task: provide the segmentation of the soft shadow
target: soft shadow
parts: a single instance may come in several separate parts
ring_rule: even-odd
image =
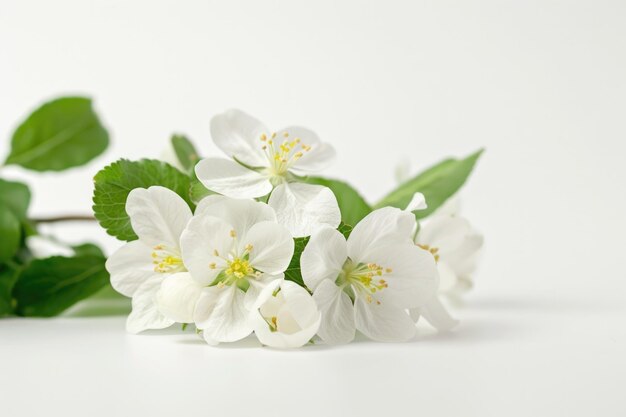
[[[496,341],[508,339],[517,339],[523,337],[531,330],[510,321],[500,320],[483,320],[473,319],[471,320],[463,320],[457,328],[447,332],[439,332],[422,324],[418,329],[418,333],[412,343],[438,343],[481,342]]]
[[[566,313],[571,312],[597,312],[616,311],[620,306],[605,300],[589,299],[575,299],[562,297],[555,295],[543,295],[529,295],[478,297],[474,297],[463,300],[457,299],[450,299],[449,304],[455,308],[477,311],[492,312],[501,312],[505,311],[516,312]]]

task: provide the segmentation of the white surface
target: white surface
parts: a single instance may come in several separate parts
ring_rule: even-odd
[[[59,175],[34,175],[15,168],[2,168],[2,175],[29,181],[35,190],[32,214],[89,211],[92,176],[99,167],[119,157],[159,156],[171,131],[184,131],[196,140],[205,156],[217,151],[209,140],[209,116],[236,105],[275,126],[306,124],[336,146],[340,158],[327,175],[345,177],[373,201],[393,187],[394,165],[408,157],[416,170],[449,154],[462,155],[484,145],[488,150],[464,192],[464,212],[485,235],[487,246],[476,288],[463,308],[454,311],[463,322],[455,335],[423,337],[405,346],[362,343],[334,349],[313,348],[284,353],[263,349],[213,348],[182,340],[194,335],[130,336],[123,333],[123,319],[0,320],[0,401],[4,415],[173,415],[180,407],[211,415],[266,415],[296,410],[302,415],[457,415],[470,416],[585,415],[622,416],[626,411],[623,389],[626,377],[626,278],[623,266],[626,201],[624,152],[626,97],[626,3],[619,1],[455,1],[449,2],[223,1],[149,2],[67,0],[2,2],[0,13],[0,138],[8,138],[18,120],[42,98],[68,92],[90,92],[112,133],[113,149],[91,166]],[[64,230],[73,239],[97,239],[112,249],[118,244],[96,229],[74,225]],[[1,140],[0,155],[7,151],[7,140]]]

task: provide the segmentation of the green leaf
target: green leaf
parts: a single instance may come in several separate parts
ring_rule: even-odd
[[[20,246],[22,231],[20,222],[9,206],[3,203],[0,203],[0,263],[7,261],[13,257],[19,250]]]
[[[311,237],[304,237],[294,238],[294,253],[290,263],[288,267],[285,271],[285,279],[292,281],[305,288],[307,287],[304,282],[301,274],[300,263],[300,258],[302,253]]]
[[[12,290],[19,274],[19,269],[6,265],[0,265],[0,316],[4,316],[13,312]]]
[[[301,255],[309,241],[311,237],[300,237],[298,238],[294,238],[294,253],[291,261],[285,273],[285,279],[292,281],[305,288],[307,288],[302,277],[300,265],[300,259]],[[352,226],[341,222],[337,230],[344,235],[347,240],[352,230]]]
[[[125,207],[127,197],[131,190],[138,188],[147,188],[151,186],[163,186],[175,192],[180,196],[193,208],[193,204],[189,198],[190,178],[172,166],[162,161],[145,159],[138,161],[131,161],[122,159],[98,171],[94,179],[95,185],[93,199],[93,210],[96,218],[107,233],[121,240],[130,241],[138,238],[132,229]]]
[[[415,192],[420,192],[424,194],[428,207],[427,209],[414,212],[418,219],[426,217],[442,205],[449,198],[457,192],[466,181],[483,151],[482,149],[463,159],[448,159],[441,162],[402,184],[376,204],[374,208],[379,208],[387,206],[391,206],[399,208],[405,208],[411,200]]]
[[[205,196],[216,194],[212,191],[207,189],[197,178],[194,173],[194,176],[190,183],[189,196],[192,202],[197,205]]]
[[[331,189],[337,199],[343,222],[350,224],[356,224],[364,217],[373,210],[360,194],[351,186],[345,182],[337,180],[318,177],[307,177],[304,182],[325,186]]]
[[[25,220],[27,211],[31,197],[30,191],[27,185],[19,182],[13,182],[0,179],[0,205],[6,205],[19,220]]]
[[[63,316],[68,317],[123,316],[127,316],[131,311],[131,299],[124,296],[118,293],[112,288],[109,283],[93,295],[77,303],[63,313]]]
[[[195,166],[199,160],[199,155],[197,151],[192,143],[186,136],[176,134],[172,136],[171,141],[173,147],[177,158],[180,163],[189,173],[193,172]]]
[[[18,165],[36,171],[59,171],[85,164],[102,153],[108,146],[109,136],[92,107],[91,99],[83,97],[64,97],[47,102],[33,112],[16,130],[13,135],[11,145],[11,151],[5,163]]]
[[[105,257],[103,252],[97,245],[90,243],[83,243],[83,244],[72,246],[73,251],[74,249],[75,256],[90,255],[96,256]]]
[[[16,314],[24,316],[34,316],[47,317],[54,316],[59,314],[77,302],[94,294],[109,283],[109,276],[105,268],[105,258],[100,256],[85,255],[74,257],[52,257],[33,261],[23,269],[13,290],[13,296],[16,301]]]

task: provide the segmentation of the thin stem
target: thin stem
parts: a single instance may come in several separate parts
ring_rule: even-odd
[[[86,221],[96,221],[95,217],[88,215],[64,215],[64,216],[32,218],[30,220],[35,223],[51,223],[63,222]]]

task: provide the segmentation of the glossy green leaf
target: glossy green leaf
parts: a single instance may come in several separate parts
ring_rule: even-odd
[[[406,181],[376,204],[374,208],[379,208],[387,206],[391,206],[404,209],[412,199],[414,193],[419,192],[424,193],[428,207],[427,209],[414,212],[418,219],[426,217],[442,205],[462,187],[471,173],[483,150],[480,150],[463,159],[448,159],[441,162],[428,169],[410,180]]]
[[[162,161],[145,159],[138,161],[131,161],[122,159],[98,171],[94,179],[95,183],[93,198],[93,210],[96,218],[107,233],[127,242],[138,238],[132,229],[125,207],[127,197],[131,190],[138,188],[146,188],[157,185],[165,187],[175,192],[185,200],[193,209],[193,204],[189,198],[190,181],[189,177],[170,165]]]
[[[337,180],[318,177],[307,177],[305,181],[308,183],[322,185],[331,189],[336,197],[340,209],[343,222],[349,224],[356,224],[364,217],[373,210],[360,194],[351,186],[345,182]]]
[[[64,97],[47,102],[37,109],[17,128],[12,137],[10,153],[5,163],[18,165],[35,171],[59,171],[85,164],[102,153],[107,148],[109,141],[109,136],[92,107],[91,99],[83,97]]]
[[[105,268],[105,258],[100,256],[84,255],[75,257],[56,257],[34,260],[22,270],[13,290],[13,296],[16,301],[16,314],[24,316],[35,316],[48,317],[57,315],[76,303],[96,293],[109,283],[109,275]]]

